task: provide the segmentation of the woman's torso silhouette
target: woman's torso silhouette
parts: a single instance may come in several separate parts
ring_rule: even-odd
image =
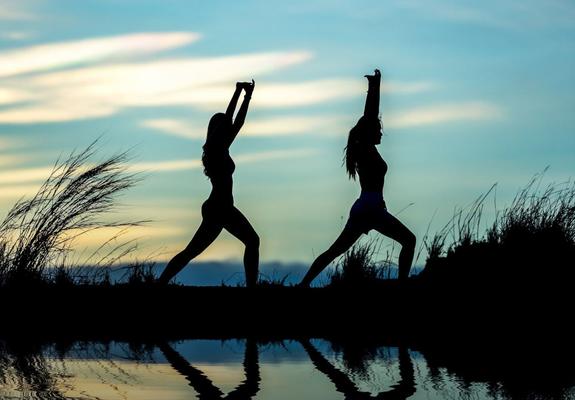
[[[358,166],[358,172],[361,190],[363,192],[383,193],[383,190],[385,178],[388,168],[387,164],[373,145],[371,146],[366,146],[362,148],[361,155],[357,162]]]
[[[212,189],[208,198],[204,203],[201,210],[210,210],[214,207],[228,207],[233,206],[234,201],[233,196],[233,174],[235,170],[235,164],[229,153],[229,149],[218,149],[207,152],[205,159],[207,172],[209,171],[208,176],[212,185]]]

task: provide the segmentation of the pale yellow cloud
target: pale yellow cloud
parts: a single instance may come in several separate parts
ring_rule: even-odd
[[[130,170],[136,172],[166,172],[184,170],[201,168],[202,164],[201,160],[172,160],[168,161],[163,161],[147,162],[135,163],[130,166]]]
[[[206,108],[226,102],[233,91],[233,83],[237,80],[244,80],[254,75],[268,73],[309,59],[310,54],[306,52],[272,52],[221,57],[169,60],[129,64],[119,64],[86,68],[78,68],[62,72],[42,74],[34,77],[10,79],[10,86],[19,90],[7,90],[2,96],[4,104],[28,99],[34,102],[0,111],[0,123],[25,124],[43,122],[57,122],[99,117],[111,115],[127,107],[176,105],[181,104],[195,105]],[[309,104],[303,91],[301,99],[297,104]],[[271,97],[277,96],[284,97],[284,93],[271,93]],[[264,89],[264,96],[270,97],[269,89]],[[320,97],[330,97],[328,93]]]
[[[4,87],[0,89],[0,105],[17,103],[34,99],[35,96],[31,93],[29,91],[14,89]]]
[[[15,200],[17,199],[31,196],[37,192],[40,186],[39,183],[35,185],[18,185],[0,186],[0,198]],[[6,203],[1,209],[8,209],[12,204]]]
[[[0,52],[0,77],[5,76],[5,86],[0,92],[0,104],[13,106],[0,111],[0,123],[25,124],[68,121],[109,116],[129,107],[189,105],[201,109],[223,109],[229,100],[235,81],[259,77],[252,101],[254,108],[278,108],[303,106],[364,95],[365,79],[325,79],[310,81],[282,83],[259,80],[262,75],[308,61],[312,56],[311,52],[301,51],[267,52],[210,57],[169,58],[152,61],[126,62],[125,58],[138,56],[188,44],[198,39],[198,34],[187,32],[169,33],[145,33],[48,44]],[[435,86],[428,82],[384,82],[382,90],[387,93],[417,93],[430,90]],[[48,72],[43,70],[65,66],[69,67],[64,71]],[[101,65],[84,66],[103,60],[114,61]],[[172,124],[169,129],[173,134],[181,130]],[[23,73],[37,73],[26,77],[16,76]],[[309,125],[309,121],[299,121]]]
[[[110,239],[116,236],[118,241],[121,242],[140,240],[159,239],[163,238],[178,237],[185,235],[186,231],[180,227],[174,226],[161,226],[157,224],[149,223],[148,225],[136,226],[127,228],[119,227],[118,228],[108,227],[93,230],[80,235],[81,231],[70,231],[67,233],[68,237],[77,236],[74,240],[74,247],[79,249],[83,248],[98,247]]]
[[[233,157],[236,164],[240,164],[251,163],[270,160],[292,158],[306,157],[315,154],[317,150],[306,148],[298,148],[300,149],[276,150],[241,154]],[[202,168],[201,160],[175,160],[135,163],[130,165],[129,169],[134,172],[167,172]]]
[[[242,129],[242,136],[269,136],[286,135],[310,133],[328,133],[340,132],[348,123],[347,119],[340,116],[331,115],[333,116],[288,116],[260,119],[248,119]],[[174,119],[155,119],[142,121],[141,125],[145,127],[154,129],[162,133],[195,140],[204,140],[207,128],[186,120]]]
[[[13,184],[18,184],[25,183],[42,181],[46,179],[50,174],[53,168],[49,167],[38,167],[36,168],[32,168],[16,169],[0,171],[0,185]]]
[[[0,153],[0,167],[3,168],[8,167],[12,167],[16,165],[24,163],[30,160],[30,155],[12,154],[4,154]],[[4,149],[2,145],[2,140],[0,140],[0,152]],[[9,146],[7,150],[10,150]]]
[[[455,104],[446,104],[415,108],[408,110],[384,115],[384,125],[389,128],[404,128],[439,124],[460,121],[476,121],[497,119],[503,117],[503,112],[501,108],[494,104],[486,102],[475,101]]]
[[[152,119],[143,121],[139,124],[146,128],[157,130],[158,132],[189,139],[199,140],[200,139],[205,139],[206,131],[207,127],[196,124],[186,120],[178,119]]]
[[[36,72],[53,68],[74,65],[81,63],[92,62],[115,58],[122,58],[153,53],[186,45],[199,39],[200,34],[189,32],[173,32],[171,33],[141,33],[100,38],[95,38],[39,45],[0,52],[0,77]]]

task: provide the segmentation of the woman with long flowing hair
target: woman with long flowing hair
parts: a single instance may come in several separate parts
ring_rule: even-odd
[[[207,200],[202,204],[202,222],[189,244],[169,262],[159,279],[160,283],[166,284],[194,258],[204,251],[217,237],[224,228],[245,244],[244,263],[247,287],[255,287],[258,276],[259,252],[259,237],[247,219],[235,206],[232,192],[233,184],[232,176],[235,169],[235,165],[229,153],[229,148],[239,132],[244,123],[251,97],[255,86],[255,81],[250,82],[238,82],[234,93],[225,113],[218,113],[212,116],[209,122],[206,141],[203,147],[202,161],[204,168],[204,172],[211,182],[212,190]],[[234,121],[233,117],[242,89],[245,93],[242,103]]]
[[[365,105],[364,114],[350,131],[345,152],[345,165],[349,177],[354,180],[359,177],[361,189],[361,195],[352,206],[348,220],[342,232],[329,249],[317,257],[302,280],[299,286],[308,287],[311,283],[327,265],[350,248],[362,234],[374,229],[400,243],[402,247],[400,252],[398,264],[398,278],[404,282],[408,277],[414,254],[416,239],[413,233],[396,218],[388,212],[383,195],[384,180],[388,167],[375,146],[381,143],[382,131],[382,125],[378,115],[379,109],[380,86],[381,76],[380,71],[376,69],[374,75],[366,75],[368,82],[368,92]]]

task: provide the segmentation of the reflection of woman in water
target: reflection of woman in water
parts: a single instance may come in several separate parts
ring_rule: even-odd
[[[378,116],[381,73],[376,69],[374,75],[366,75],[369,84],[364,113],[355,126],[350,130],[346,150],[345,160],[346,168],[350,178],[354,179],[359,176],[361,194],[352,207],[348,221],[340,235],[328,250],[321,254],[313,263],[302,281],[300,286],[309,286],[313,280],[329,263],[349,249],[361,235],[373,229],[399,242],[402,247],[399,257],[399,280],[406,280],[409,274],[414,253],[416,239],[412,232],[388,212],[383,197],[384,178],[387,171],[387,165],[378,152],[375,146],[381,143],[381,122]]]
[[[194,367],[171,346],[166,342],[159,345],[160,349],[168,361],[174,369],[188,380],[189,384],[198,394],[198,399],[239,399],[244,400],[253,398],[259,391],[260,374],[259,370],[258,349],[257,343],[252,339],[246,339],[246,346],[243,364],[245,379],[233,390],[226,395],[217,387],[213,383],[202,371]]]
[[[160,283],[167,283],[190,261],[206,249],[216,238],[224,228],[245,244],[244,263],[246,278],[246,286],[253,287],[256,283],[258,275],[259,251],[259,237],[244,215],[235,207],[232,192],[233,181],[232,176],[235,168],[235,164],[229,154],[229,148],[240,130],[245,120],[251,96],[256,84],[252,79],[252,83],[240,82],[236,83],[236,89],[225,113],[218,113],[212,116],[209,123],[206,141],[203,147],[202,161],[204,166],[204,171],[212,183],[212,190],[209,197],[202,205],[202,223],[187,247],[170,261],[160,277]],[[233,115],[242,89],[245,90],[245,96],[236,117],[232,123]]]
[[[334,383],[337,391],[344,394],[345,399],[355,400],[364,399],[397,400],[404,400],[416,393],[415,386],[414,367],[407,347],[400,346],[398,353],[398,364],[400,377],[400,381],[396,384],[388,391],[373,395],[359,390],[355,383],[343,372],[335,367],[313,346],[309,340],[305,339],[300,341],[316,369],[324,374]]]

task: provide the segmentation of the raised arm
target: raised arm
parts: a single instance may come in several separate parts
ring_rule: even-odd
[[[245,92],[244,98],[232,126],[232,135],[231,140],[233,141],[239,132],[245,121],[245,119],[253,91],[255,87],[255,81],[250,82],[244,82],[240,83],[240,88],[244,88]]]
[[[373,75],[364,75],[368,80],[368,91],[364,111],[364,116],[370,119],[379,117],[379,110],[380,90],[381,72],[376,68]]]
[[[242,85],[239,81],[236,85],[235,91],[226,110],[226,114],[229,119],[232,120],[242,88]]]

